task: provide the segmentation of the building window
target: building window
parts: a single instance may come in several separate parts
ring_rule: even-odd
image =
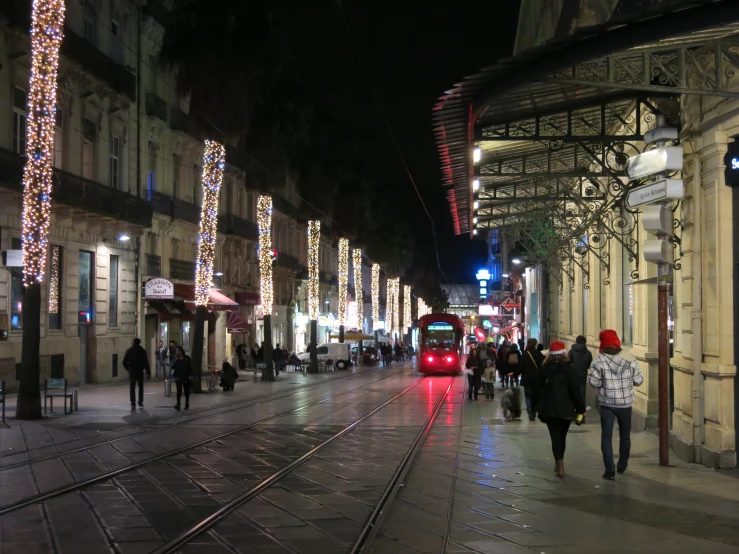
[[[118,327],[118,296],[119,262],[119,256],[115,255],[110,255],[109,288],[109,327]]]
[[[85,13],[84,20],[84,36],[86,40],[93,44],[96,44],[97,24],[97,16],[95,2],[97,0],[83,0],[81,3],[83,4]]]
[[[63,268],[62,247],[53,244],[50,249],[49,292],[49,321],[48,325],[49,329],[57,330],[62,329],[62,290]]]
[[[19,88],[14,88],[13,95],[13,147],[15,152],[20,155],[26,155],[27,126],[27,92]]]
[[[115,135],[110,135],[110,161],[109,165],[110,173],[110,186],[116,190],[120,189],[121,180],[120,177],[120,144],[119,137]]]
[[[60,169],[63,168],[63,160],[62,162],[63,154],[64,141],[63,124],[63,113],[61,109],[57,108],[55,116],[54,145],[54,149],[53,166]]]
[[[157,190],[156,183],[157,179],[156,177],[157,167],[158,147],[154,142],[149,142],[148,151],[148,160],[147,183],[147,198],[151,201],[153,192]]]
[[[23,273],[23,267],[10,267],[11,279],[11,330],[23,330],[23,302],[24,296]],[[11,242],[11,248],[14,250],[22,250],[22,244],[20,238],[13,238]]]
[[[92,252],[82,251],[79,252],[79,272],[78,321],[81,323],[91,323],[93,302],[92,279],[93,270],[92,261]]]
[[[200,191],[199,182],[199,170],[197,164],[193,164],[192,173],[193,194],[192,198],[192,202],[197,205],[199,202],[199,195]]]
[[[120,25],[118,21],[112,18],[110,28],[111,32],[110,55],[112,59],[119,63],[123,63],[123,49]]]
[[[95,180],[95,148],[97,131],[96,133],[96,124],[92,121],[86,118],[83,122],[83,134],[82,169],[84,179]]]
[[[182,157],[176,154],[173,154],[173,166],[172,189],[172,195],[174,198],[178,198],[179,192],[179,186],[180,176],[182,165]]]

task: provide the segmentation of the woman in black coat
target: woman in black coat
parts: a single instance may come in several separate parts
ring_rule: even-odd
[[[534,337],[527,340],[526,350],[522,354],[521,358],[522,374],[522,384],[524,388],[524,392],[527,411],[529,417],[529,421],[535,421],[536,414],[536,410],[541,392],[542,385],[541,378],[541,371],[544,361],[544,355],[537,348],[537,341]]]
[[[550,345],[549,354],[545,360],[541,372],[543,387],[538,409],[539,417],[548,427],[552,445],[552,451],[555,461],[555,472],[558,477],[563,478],[565,473],[563,459],[566,446],[566,437],[570,426],[573,420],[577,419],[578,414],[585,414],[585,406],[582,398],[576,373],[567,356],[564,343],[557,341]]]
[[[481,385],[481,378],[484,372],[484,368],[483,361],[479,358],[479,354],[475,348],[471,348],[467,357],[466,364],[465,366],[468,379],[469,390],[468,391],[468,400],[472,400],[473,394],[476,401],[478,398],[478,392]]]

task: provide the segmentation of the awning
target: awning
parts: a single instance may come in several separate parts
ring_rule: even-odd
[[[234,301],[212,288],[209,293],[209,299],[206,307],[210,311],[234,311],[238,310],[238,304]],[[175,296],[181,298],[188,309],[194,309],[195,303],[195,293],[193,285],[179,284],[174,284],[174,292]]]
[[[168,308],[163,302],[155,301],[149,301],[149,305],[159,314],[159,322],[167,322],[172,320],[173,316],[172,312]]]
[[[369,340],[373,340],[376,338],[372,335],[369,335],[357,332],[348,331],[344,333],[344,340],[350,342],[355,342]],[[330,339],[339,339],[339,333],[330,333]]]
[[[226,323],[227,329],[229,333],[249,333],[249,326],[246,320],[242,314],[238,311],[229,311],[226,315]]]

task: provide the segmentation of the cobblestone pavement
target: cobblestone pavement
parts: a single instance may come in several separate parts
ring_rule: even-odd
[[[378,554],[442,553],[523,554],[569,554],[579,552],[616,553],[739,553],[739,481],[701,466],[680,463],[672,453],[670,468],[658,467],[656,437],[646,432],[632,435],[632,457],[628,472],[611,483],[603,480],[598,414],[592,414],[585,425],[570,431],[565,459],[567,475],[563,481],[553,476],[553,462],[547,430],[541,422],[503,422],[497,401],[486,401],[482,395],[478,401],[464,401],[462,427],[450,405],[435,424],[423,450],[399,492],[369,551]],[[463,380],[458,379],[452,398],[463,400]]]

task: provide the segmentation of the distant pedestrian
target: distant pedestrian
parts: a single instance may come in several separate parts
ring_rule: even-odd
[[[498,355],[497,366],[500,379],[502,386],[506,386],[508,370],[508,358],[509,350],[508,341],[504,340],[500,347],[498,351]]]
[[[275,376],[278,376],[283,367],[284,356],[284,352],[279,343],[278,343],[273,353],[273,359],[275,372]]]
[[[230,364],[224,360],[222,367],[221,377],[219,385],[223,388],[224,392],[229,391],[233,391],[235,387],[235,382],[238,378],[238,371]]]
[[[544,356],[537,347],[537,340],[533,338],[528,339],[526,350],[522,356],[522,382],[524,389],[525,400],[529,421],[535,421],[536,415],[536,409],[542,390],[541,371],[544,361]]]
[[[238,361],[238,365],[239,369],[244,370],[247,366],[248,350],[245,343],[241,343],[236,347],[236,352]]]
[[[468,399],[472,400],[474,394],[474,400],[478,400],[478,391],[481,385],[481,378],[484,372],[484,368],[478,354],[476,348],[471,347],[465,364],[469,387],[468,390]]]
[[[138,383],[138,406],[143,408],[144,373],[149,380],[150,376],[150,366],[148,357],[145,350],[141,345],[141,340],[134,337],[132,345],[125,353],[123,360],[123,366],[129,372],[130,392],[130,400],[132,409],[136,408],[136,386]]]
[[[251,350],[251,355],[254,369],[255,368],[258,361],[259,352],[259,348],[257,344],[258,343],[254,343]]]
[[[555,461],[555,474],[562,479],[565,474],[564,464],[563,460],[566,447],[566,437],[572,421],[577,419],[578,414],[584,414],[585,408],[580,392],[576,374],[567,356],[565,344],[556,340],[550,345],[549,354],[544,361],[541,373],[543,388],[538,408],[539,418],[547,425],[551,439],[552,451]]]
[[[171,369],[174,365],[174,364],[176,357],[176,344],[174,340],[170,340],[169,342],[168,351],[168,360],[169,366]]]
[[[520,375],[520,361],[521,353],[519,350],[518,344],[513,343],[510,347],[507,359],[508,360],[507,367],[507,373],[506,386],[510,385],[512,387],[518,387]]]
[[[155,356],[156,362],[155,377],[157,381],[159,381],[160,373],[163,378],[167,377],[169,372],[168,355],[169,352],[167,347],[164,345],[163,341],[159,341],[159,344]]]
[[[586,388],[589,370],[593,361],[593,357],[590,351],[588,350],[586,337],[581,335],[576,337],[576,341],[571,348],[568,355],[573,366],[577,374],[584,403],[586,403]]]
[[[177,394],[177,403],[174,407],[179,411],[181,407],[181,398],[184,391],[185,398],[185,410],[189,409],[190,385],[190,377],[192,373],[192,369],[191,360],[179,345],[176,349],[176,357],[173,369],[173,375],[175,382]]]
[[[614,480],[616,470],[620,475],[626,471],[630,454],[630,439],[632,408],[634,397],[634,386],[640,386],[644,381],[638,361],[631,356],[622,353],[620,340],[614,330],[607,329],[600,332],[600,352],[591,365],[589,380],[590,385],[596,389],[600,407],[601,427],[601,447],[605,469],[603,479]],[[612,440],[614,421],[618,419],[619,433],[619,458],[617,468],[614,463]]]
[[[482,385],[486,399],[495,399],[495,392],[496,371],[493,359],[488,358],[482,362],[485,367],[483,376],[482,377]]]
[[[540,343],[537,346],[537,351],[544,353],[545,348],[544,344]]]

